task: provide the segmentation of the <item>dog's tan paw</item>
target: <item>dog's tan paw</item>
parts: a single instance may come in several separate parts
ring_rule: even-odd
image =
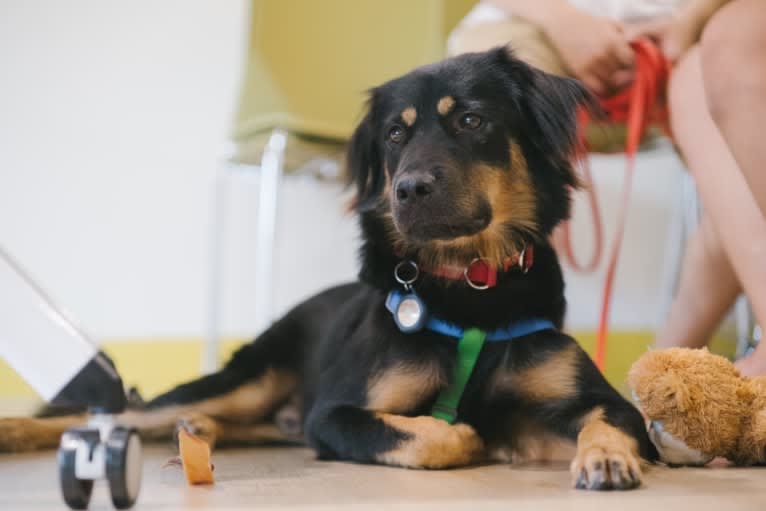
[[[483,441],[473,427],[466,424],[458,424],[453,426],[455,434],[458,439],[459,444],[466,460],[464,464],[475,462],[479,460],[485,456],[485,446]]]
[[[177,437],[179,429],[183,429],[192,434],[202,439],[209,445],[212,451],[220,434],[220,426],[218,422],[210,417],[203,414],[195,413],[191,413],[183,416],[178,419],[176,425],[176,430],[174,434],[174,441],[178,442]]]
[[[407,438],[395,448],[380,455],[378,461],[389,464],[413,468],[437,469],[467,465],[478,461],[484,457],[484,443],[474,429],[466,424],[451,425],[444,421],[427,416],[411,417],[383,414],[381,417],[386,424],[406,434]]]
[[[606,446],[593,445],[579,450],[571,465],[571,472],[575,488],[593,490],[624,490],[636,488],[641,484],[641,471],[639,461],[630,451],[620,449],[614,450]]]
[[[404,465],[416,468],[436,469],[468,465],[477,461],[484,455],[484,443],[472,427],[465,424],[450,425],[443,421],[429,418],[430,420],[437,421],[439,427],[435,428],[424,435],[420,435],[407,442],[398,450],[398,454],[403,455]],[[435,430],[441,430],[437,434]]]

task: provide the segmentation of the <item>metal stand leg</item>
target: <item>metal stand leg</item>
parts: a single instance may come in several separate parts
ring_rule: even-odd
[[[287,137],[285,130],[275,128],[272,132],[262,158],[262,164],[260,169],[256,261],[255,320],[257,333],[261,332],[267,328],[273,319],[273,258],[274,251],[279,187],[283,171],[284,156]]]
[[[283,129],[274,129],[271,134],[263,154],[259,173],[258,211],[256,239],[257,243],[255,268],[256,274],[255,307],[254,319],[256,332],[259,333],[269,326],[273,318],[273,285],[272,276],[279,189],[283,168],[287,135]],[[231,164],[226,163],[219,169],[214,179],[211,203],[211,215],[209,241],[208,311],[206,340],[202,356],[201,369],[204,374],[217,371],[221,331],[220,308],[222,295],[221,290],[223,277],[222,254],[226,228],[227,180]]]
[[[206,339],[202,354],[201,369],[202,373],[210,373],[218,370],[218,355],[220,344],[220,315],[222,272],[222,255],[224,235],[226,223],[226,183],[228,164],[224,162],[219,168],[213,180],[213,189],[211,199],[211,213],[209,237],[209,267],[207,296],[208,300],[207,308],[208,312]]]

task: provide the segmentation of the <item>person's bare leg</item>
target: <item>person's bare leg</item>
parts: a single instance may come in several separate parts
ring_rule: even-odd
[[[707,344],[723,316],[733,303],[741,288],[708,215],[704,213],[699,225],[688,242],[678,288],[665,323],[658,333],[655,343],[661,348],[676,346],[698,348]],[[698,134],[699,123],[694,105],[704,99],[698,74],[693,65],[683,61],[674,73],[670,91],[673,117],[671,123],[683,153],[689,153],[687,160],[693,170],[708,164],[720,165],[720,156],[716,157],[715,145],[708,144],[710,137]],[[713,158],[708,154],[713,149]]]
[[[739,166],[762,213],[766,214],[766,146],[763,142],[762,125],[766,116],[766,11],[763,0],[738,0],[729,3],[714,14],[705,28],[700,45],[702,73],[708,106],[713,119]]]
[[[757,318],[762,325],[766,323],[766,223],[736,163],[707,110],[698,48],[694,48],[683,57],[674,71],[670,86],[671,122],[677,142],[696,180],[703,204],[720,244],[738,280],[744,288]],[[696,294],[717,294],[723,299],[730,291],[730,284],[725,284],[726,268],[705,264],[698,268],[691,268],[686,271],[690,279],[703,272],[709,272],[721,278],[714,280],[715,286],[711,288],[696,287]],[[762,344],[742,367],[748,374],[766,374],[766,344]],[[700,317],[692,317],[692,321],[707,321]],[[695,314],[694,309],[686,313]]]
[[[762,143],[761,124],[766,115],[766,33],[763,28],[766,24],[766,12],[762,0],[739,0],[728,4],[717,12],[709,22],[703,34],[701,45],[701,66],[705,87],[707,103],[714,121],[736,160],[762,215],[766,215],[766,146]],[[742,280],[758,321],[763,326],[766,321],[766,310],[763,304],[763,296],[766,292],[766,280]],[[738,362],[738,367],[746,374],[766,374],[766,347],[762,342],[754,354]]]
[[[705,215],[701,220],[700,225],[689,240],[683,262],[681,275],[678,288],[665,323],[659,332],[655,340],[656,345],[661,348],[678,346],[682,347],[699,348],[705,346],[715,332],[720,322],[733,303],[740,292],[741,288],[714,230],[710,219]]]

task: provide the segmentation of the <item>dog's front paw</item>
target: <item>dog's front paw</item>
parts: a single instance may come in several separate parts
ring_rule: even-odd
[[[578,452],[571,465],[571,470],[574,486],[579,489],[598,490],[625,490],[638,487],[641,483],[641,471],[639,462],[635,455],[628,450],[601,445],[593,445],[582,448],[578,448]]]
[[[176,423],[176,429],[174,435],[174,441],[178,445],[178,432],[181,428],[205,441],[210,447],[212,451],[220,434],[220,426],[216,420],[203,414],[197,413],[191,413],[179,417]]]
[[[484,458],[484,443],[474,429],[466,424],[452,425],[444,421],[427,416],[409,417],[384,414],[381,417],[386,424],[405,435],[395,448],[380,454],[377,461],[389,464],[412,468],[436,469],[468,465]]]

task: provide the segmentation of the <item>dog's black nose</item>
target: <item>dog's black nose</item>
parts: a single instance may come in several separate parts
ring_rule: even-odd
[[[419,174],[418,175],[404,176],[397,181],[396,188],[396,197],[398,202],[403,204],[410,202],[414,202],[419,199],[425,198],[433,192],[434,176]]]

